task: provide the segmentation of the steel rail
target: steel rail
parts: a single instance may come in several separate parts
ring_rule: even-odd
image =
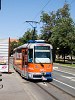
[[[63,92],[68,95],[74,98],[75,98],[75,96],[73,95],[61,88],[51,82],[47,83],[49,84]]]
[[[35,84],[43,90],[54,99],[56,100],[60,100],[59,99],[49,92],[37,83]]]

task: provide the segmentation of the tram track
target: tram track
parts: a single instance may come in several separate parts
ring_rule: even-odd
[[[44,91],[55,100],[58,100],[58,98],[56,97],[45,89],[40,85],[37,83],[35,84],[42,89]]]
[[[56,88],[57,88],[62,91],[66,94],[74,98],[75,98],[75,96],[71,94],[63,89],[52,83],[47,83],[49,84]]]
[[[46,84],[48,85],[47,86],[39,84],[40,83],[36,83],[36,85],[42,89],[44,91],[55,100],[71,100],[75,100],[75,96],[74,96],[71,94],[67,92],[59,87],[55,85],[51,82],[48,83],[49,82],[45,83]],[[66,98],[67,99],[65,99],[65,98]]]

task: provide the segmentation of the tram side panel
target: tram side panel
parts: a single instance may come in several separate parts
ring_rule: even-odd
[[[21,73],[22,65],[22,53],[17,51],[14,53],[14,55],[13,62],[15,70]]]
[[[28,60],[27,55],[27,49],[23,48],[25,49],[22,49],[15,51],[14,56],[14,60],[13,64],[14,62],[14,67],[16,71],[18,71],[21,75],[22,77],[26,77],[27,72],[28,70],[27,69],[28,65],[28,61],[27,58]]]

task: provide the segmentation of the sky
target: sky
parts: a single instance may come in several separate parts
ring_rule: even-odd
[[[35,21],[40,22],[40,20],[41,12],[44,11],[48,13],[53,11],[57,11],[58,9],[62,8],[65,2],[66,1],[69,5],[70,3],[70,10],[71,18],[72,16],[74,23],[75,21],[75,0],[1,0],[1,4],[0,17],[0,36],[1,40],[3,38],[17,38],[17,39],[23,36],[25,32],[29,29],[34,29],[32,28],[36,26],[36,29],[39,35],[41,32],[40,33],[41,28],[41,24],[34,25],[32,22],[31,25],[28,23],[25,22],[27,21]]]

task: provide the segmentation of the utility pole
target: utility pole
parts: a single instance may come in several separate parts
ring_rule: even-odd
[[[25,22],[29,23],[32,27],[34,31],[33,32],[32,40],[34,40],[34,36],[36,31],[36,26],[31,25],[33,24],[37,25],[35,24],[39,23],[35,21],[27,21]]]
[[[0,11],[1,9],[1,0],[0,1]]]

